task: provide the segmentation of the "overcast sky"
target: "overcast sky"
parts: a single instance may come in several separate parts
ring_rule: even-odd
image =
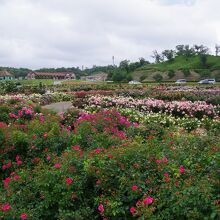
[[[211,48],[213,52],[216,43],[220,44],[220,0],[0,0],[0,66],[22,67],[26,67],[34,69],[44,67],[66,67],[79,66],[90,67],[93,65],[105,65],[112,64],[112,56],[115,55],[116,65],[120,60],[127,59],[131,61],[136,61],[139,57],[143,57],[149,60],[154,49],[160,50],[173,48],[178,44],[204,44]]]

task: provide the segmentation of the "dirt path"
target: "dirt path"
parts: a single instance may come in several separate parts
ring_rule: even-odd
[[[72,102],[68,101],[67,102],[63,102],[53,103],[49,105],[42,106],[42,108],[53,110],[56,112],[64,112],[68,109],[72,107]]]

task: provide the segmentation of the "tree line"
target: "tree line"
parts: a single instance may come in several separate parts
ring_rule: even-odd
[[[79,67],[73,67],[67,68],[63,67],[59,68],[42,68],[34,71],[41,72],[74,72],[78,80],[82,76],[91,75],[99,72],[103,72],[108,74],[108,80],[119,81],[129,81],[133,79],[131,73],[137,69],[147,64],[151,63],[142,57],[136,62],[131,62],[126,59],[121,61],[118,66],[114,65],[100,66],[95,65],[91,68],[80,69]],[[153,51],[152,58],[154,59],[154,63],[158,64],[166,61],[171,63],[176,57],[181,56],[188,60],[194,56],[199,56],[201,67],[206,67],[207,63],[207,57],[210,53],[210,49],[204,45],[195,45],[191,46],[181,44],[183,45],[178,45],[173,49],[166,49],[160,53],[156,50]],[[31,69],[25,68],[0,67],[0,70],[3,69],[7,70],[13,74],[17,78],[22,77],[24,78],[28,73],[32,71]],[[219,57],[220,51],[220,45],[215,44],[215,55]]]
[[[163,51],[160,53],[156,50],[153,51],[152,59],[153,57],[155,61],[155,63],[158,63],[166,61],[173,61],[175,57],[180,56],[182,56],[186,58],[186,60],[193,56],[199,56],[204,60],[206,56],[210,54],[210,50],[207,46],[203,45],[192,45],[194,46],[186,45],[177,45],[174,50],[167,49]],[[215,55],[218,56],[220,52],[220,45],[215,44]]]

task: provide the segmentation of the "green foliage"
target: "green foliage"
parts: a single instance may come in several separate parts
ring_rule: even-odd
[[[133,78],[131,74],[128,74],[126,78],[127,81],[131,81]]]
[[[207,55],[206,54],[202,54],[198,57],[200,58],[200,63],[202,68],[206,68],[207,66]]]
[[[174,70],[170,70],[169,69],[168,74],[169,79],[173,78],[175,75],[175,74]]]
[[[211,76],[211,71],[207,69],[205,70],[199,70],[199,75],[200,73],[201,78],[206,78]]]
[[[119,71],[115,71],[112,78],[113,81],[118,82],[126,81],[127,74],[125,73],[127,72]]]
[[[21,214],[26,214],[28,219],[38,220],[69,219],[141,219],[152,219],[156,220],[165,219],[191,219],[195,220],[206,219],[219,219],[219,176],[218,169],[220,152],[219,147],[220,141],[219,136],[220,124],[218,119],[211,120],[206,117],[200,120],[193,118],[176,118],[166,114],[159,113],[155,114],[149,113],[145,115],[133,109],[127,110],[121,107],[121,114],[115,110],[103,110],[95,114],[80,113],[76,110],[71,110],[62,116],[44,112],[36,107],[41,114],[35,114],[29,119],[24,119],[22,124],[16,118],[10,118],[8,124],[0,123],[0,176],[1,180],[0,191],[0,217],[7,220],[16,220],[21,219]],[[0,110],[3,114],[9,110],[15,114],[17,109],[23,109],[20,102],[15,102],[8,107],[2,106]],[[201,124],[205,125],[206,131],[196,130]]]
[[[140,80],[141,82],[145,80],[146,76],[145,75],[141,75]]]
[[[182,69],[183,72],[185,77],[191,76],[189,75],[191,74],[189,69]]]
[[[201,66],[200,57],[200,55],[198,55],[190,56],[186,61],[186,57],[182,55],[177,55],[172,62],[168,62],[168,61],[152,64],[146,64],[140,68],[134,71],[133,76],[135,76],[141,73],[141,74],[146,76],[146,78],[150,77],[154,72],[160,71],[162,76],[163,72],[164,74],[170,70],[176,72],[176,71],[184,69],[189,71],[194,70],[194,71],[198,69],[199,73],[203,68],[205,72],[206,71],[211,72],[215,70],[219,70],[220,68],[220,59],[219,55],[218,57],[210,55],[205,55],[203,56],[207,57],[206,66]],[[194,80],[198,80],[198,76],[193,74],[193,71],[191,76]],[[203,77],[202,75],[201,78]]]
[[[17,90],[17,86],[15,82],[13,81],[3,81],[5,82],[0,82],[0,91],[2,91],[2,93],[7,93],[16,92]]]
[[[5,122],[8,123],[9,122],[9,118],[10,108],[7,106],[4,105],[0,106],[0,120],[1,122]]]
[[[20,68],[4,67],[0,67],[0,71],[2,68],[2,70],[6,70],[10,72],[14,77],[18,78],[19,77],[23,77],[23,78],[32,70],[25,68]]]
[[[175,55],[175,51],[171,50],[164,50],[162,53],[163,56],[170,62],[174,60]]]
[[[214,76],[214,77],[216,81],[220,81],[220,71],[219,71],[215,73]]]
[[[157,73],[157,74],[153,76],[154,80],[157,82],[161,82],[163,80],[163,76],[161,74]]]
[[[120,62],[119,67],[120,69],[127,72],[128,74],[129,70],[129,62],[131,61],[127,60],[124,60]]]
[[[197,137],[183,134],[179,136],[175,136],[171,133],[157,134],[152,132],[145,142],[143,137],[136,138],[136,141],[98,152],[91,151],[83,154],[80,148],[76,146],[64,151],[60,157],[51,154],[51,161],[44,160],[38,163],[31,169],[29,168],[17,170],[16,175],[20,176],[18,180],[11,179],[9,188],[2,192],[0,202],[8,202],[13,206],[9,212],[1,213],[7,219],[11,219],[11,216],[20,216],[21,213],[25,213],[33,219],[67,219],[71,218],[84,219],[99,219],[102,215],[109,219],[114,218],[120,219],[121,217],[129,219],[136,218],[142,218],[163,219],[163,215],[171,219],[198,219],[209,218],[212,216],[218,217],[217,208],[213,203],[217,198],[217,177],[212,167],[217,167],[217,155],[212,149],[215,142],[212,138],[206,137]],[[149,196],[153,199],[153,203],[144,206],[143,200]],[[98,208],[99,204],[103,204],[104,209],[103,213],[99,213]],[[139,211],[132,214],[129,210],[132,207]],[[180,172],[180,166],[184,167],[183,173]],[[137,186],[137,190],[132,190],[132,186]],[[54,167],[56,163],[60,166],[58,168]],[[11,193],[7,193],[9,189]]]

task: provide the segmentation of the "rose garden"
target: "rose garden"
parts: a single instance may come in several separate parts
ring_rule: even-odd
[[[0,189],[0,219],[10,220],[25,219],[65,220],[74,219],[137,219],[141,220],[148,219],[159,220],[164,219],[220,219],[220,166],[220,87],[198,87],[194,86],[186,87],[165,85],[161,86],[118,86],[78,85],[70,91],[64,89],[48,94],[39,94],[31,90],[10,93],[0,96],[0,176],[1,180]],[[70,101],[73,107],[64,112],[57,112],[46,109],[44,105],[63,101]]]

